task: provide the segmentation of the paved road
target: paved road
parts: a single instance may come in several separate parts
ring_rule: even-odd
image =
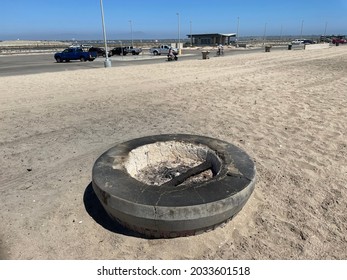
[[[72,61],[68,63],[56,63],[53,57],[53,54],[33,54],[29,55],[0,55],[0,76],[9,76],[31,74],[49,72],[69,71],[83,69],[103,68],[104,64],[105,58],[98,58],[92,62],[88,62]],[[136,56],[128,55],[123,57],[119,56],[113,56],[110,58],[112,62],[112,67],[124,66],[128,65],[139,64],[162,63],[168,63],[166,60],[166,56],[154,56],[146,54]],[[193,59],[202,59],[201,50],[184,50],[184,54],[179,57],[179,61]],[[260,52],[264,51],[263,49],[243,50],[232,50],[226,49],[224,55],[224,56],[242,54],[240,53]],[[210,53],[211,58],[215,56],[216,51]],[[283,50],[283,48],[275,49],[274,47],[273,51]],[[177,62],[169,62],[173,64]]]
[[[0,76],[22,75],[47,72],[68,71],[80,69],[84,69],[103,68],[105,59],[101,57],[91,62],[72,61],[68,63],[56,63],[53,57],[53,54],[33,54],[29,55],[4,55],[0,56]],[[120,56],[115,56],[110,58],[112,62],[113,67],[128,65],[133,63],[140,64],[165,62],[165,56],[155,57],[148,55],[140,55],[138,56],[124,56],[124,59]],[[189,55],[194,57],[194,54]],[[182,55],[181,59],[184,59]]]

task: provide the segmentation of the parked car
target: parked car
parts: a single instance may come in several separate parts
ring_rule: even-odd
[[[98,47],[91,47],[90,49],[89,47],[89,52],[96,52],[97,54],[97,56],[101,56],[106,57],[106,52],[104,48]]]
[[[127,55],[128,51],[127,53],[126,47],[116,47],[112,49],[109,52],[109,56],[116,55]]]
[[[302,44],[304,43],[304,40],[302,39],[296,39],[291,42],[293,45]]]
[[[303,39],[303,44],[315,44],[316,42],[312,40],[307,39]]]
[[[171,47],[167,45],[161,45],[157,47],[154,47],[150,48],[149,52],[154,55],[168,54],[170,49],[171,48],[173,49],[173,52],[176,56],[178,53],[178,49],[174,48]]]
[[[319,42],[330,43],[331,43],[332,39],[331,40],[330,36],[320,36],[320,38]]]
[[[71,48],[77,48],[88,49],[92,47],[92,45],[84,44],[74,44],[68,47]]]
[[[75,48],[70,48],[66,49],[62,52],[59,52],[55,53],[54,58],[58,63],[63,62],[63,61],[68,62],[71,60],[79,60],[84,62],[85,61],[92,61],[97,57],[97,53],[95,52],[84,51],[82,48],[77,48],[73,47]]]
[[[139,55],[142,51],[142,49],[140,48],[138,48],[131,46],[127,47],[125,49],[127,53],[131,53],[133,55]]]
[[[333,38],[332,41],[333,44],[343,44],[347,43],[347,40],[343,38]]]

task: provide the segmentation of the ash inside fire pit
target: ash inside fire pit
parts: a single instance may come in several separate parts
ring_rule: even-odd
[[[149,185],[155,185],[159,186],[164,185],[175,186],[203,182],[208,180],[218,174],[221,163],[221,161],[214,151],[205,145],[176,141],[168,141],[166,142],[158,142],[144,145],[130,151],[127,159],[124,165],[127,172],[135,179]]]
[[[187,173],[187,171],[199,165],[200,163],[196,163],[191,166],[183,165],[178,162],[164,162],[156,166],[149,166],[141,170],[138,175],[138,180],[139,180],[148,184],[155,185],[162,185],[169,182],[175,178],[179,177],[183,174]],[[213,177],[213,172],[209,169],[196,175],[192,175],[180,184],[196,183],[205,181]]]

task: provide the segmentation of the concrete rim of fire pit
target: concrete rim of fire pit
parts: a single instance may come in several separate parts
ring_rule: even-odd
[[[139,138],[118,144],[108,150],[97,159],[93,167],[92,176],[92,186],[97,196],[107,213],[114,219],[127,228],[153,238],[165,238],[194,235],[214,228],[233,218],[242,208],[249,198],[255,187],[256,168],[250,157],[241,149],[227,142],[221,140],[203,136],[183,134],[166,134]]]

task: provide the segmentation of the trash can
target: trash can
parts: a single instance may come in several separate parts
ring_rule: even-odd
[[[288,46],[288,50],[291,50],[292,48],[292,44],[289,44]]]
[[[202,59],[209,59],[209,55],[208,57],[209,51],[203,51],[202,54]]]
[[[336,42],[336,46],[339,46],[339,42]]]
[[[265,52],[270,52],[271,46],[265,46]]]

